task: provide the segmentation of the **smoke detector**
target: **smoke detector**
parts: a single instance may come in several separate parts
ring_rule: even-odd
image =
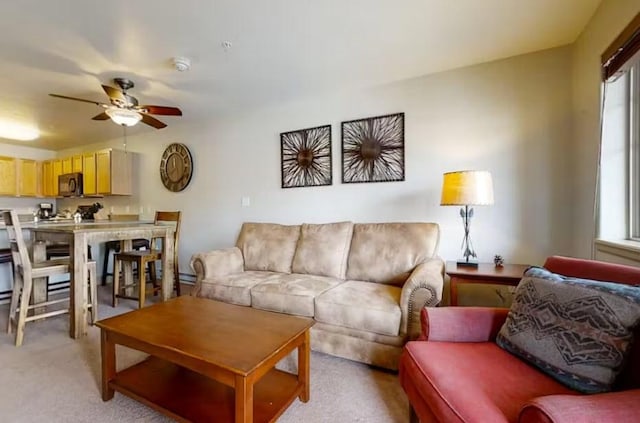
[[[173,58],[173,62],[174,68],[178,71],[183,72],[189,70],[191,66],[191,60],[185,57],[175,57]]]

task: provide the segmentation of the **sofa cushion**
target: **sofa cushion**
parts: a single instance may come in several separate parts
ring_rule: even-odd
[[[267,280],[255,286],[251,290],[251,301],[253,307],[265,310],[309,317],[314,317],[314,298],[323,292],[342,283],[344,281],[334,278],[313,275],[297,274],[280,274],[275,278]]]
[[[352,280],[358,280],[397,285],[402,285],[406,280],[413,269],[420,263],[434,256],[439,242],[439,226],[434,223],[376,223],[372,224],[354,224],[353,235],[349,254],[346,278]]]
[[[291,273],[291,267],[299,235],[300,229],[300,225],[289,226],[267,223],[244,223],[237,241],[236,246],[241,249],[244,259],[244,270],[273,271],[271,272]]]
[[[544,395],[567,394],[576,394],[569,389],[518,358],[501,349],[494,342],[435,342],[413,341],[406,344],[400,363],[400,381],[403,386],[411,385],[413,389],[406,391],[418,394],[440,421],[453,422],[516,422],[521,408],[528,400]],[[410,403],[414,402],[413,398],[409,397]]]
[[[251,306],[251,296],[250,289],[259,283],[279,277],[280,273],[256,271],[246,271],[224,276],[218,276],[209,278],[202,280],[199,290],[197,291],[196,296],[217,300],[239,305]]]
[[[326,224],[302,224],[291,271],[297,273],[319,275],[345,279],[346,265],[353,229],[353,222],[341,222]]]
[[[397,336],[399,332],[401,317],[400,300],[401,288],[387,285],[358,281],[349,280],[330,290],[318,296],[315,301],[315,320],[327,324],[368,331],[384,335]]]
[[[618,374],[626,362],[633,340],[634,331],[640,321],[640,288],[620,284],[567,277],[553,273],[543,268],[533,267],[526,271],[515,293],[514,300],[506,320],[497,337],[498,345],[524,359],[567,386],[584,393],[597,393],[611,390]]]

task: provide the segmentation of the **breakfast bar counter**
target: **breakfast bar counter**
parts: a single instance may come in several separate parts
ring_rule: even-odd
[[[76,283],[87,277],[87,251],[89,243],[100,243],[110,241],[121,241],[121,251],[130,251],[132,247],[132,240],[138,238],[162,238],[162,269],[172,269],[174,257],[174,227],[170,225],[136,222],[99,221],[95,222],[71,223],[35,223],[27,227],[32,233],[34,262],[46,260],[46,242],[65,243],[70,245],[70,260],[71,264],[70,281],[70,337],[77,338],[86,333],[87,312],[82,305],[83,294],[82,289],[83,283]],[[167,300],[172,292],[173,282],[173,272],[162,271],[162,301]],[[34,280],[34,301],[44,300],[47,294],[46,279]],[[125,283],[129,282],[130,275],[125,272]]]

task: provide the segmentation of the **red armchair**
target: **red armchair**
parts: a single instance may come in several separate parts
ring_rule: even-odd
[[[573,391],[502,349],[494,341],[507,315],[508,309],[477,307],[442,307],[422,309],[422,334],[418,340],[406,344],[399,365],[399,379],[410,401],[412,422],[477,422],[481,423],[500,422],[568,422],[572,423],[593,422],[640,422],[640,332],[636,336],[636,342],[631,352],[631,359],[621,374],[620,390],[610,393],[586,395]],[[566,257],[554,256],[546,260],[544,267],[555,273],[582,278],[632,284],[640,284],[640,268]]]

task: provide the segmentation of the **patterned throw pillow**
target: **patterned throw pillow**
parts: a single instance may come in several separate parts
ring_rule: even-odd
[[[596,393],[610,391],[618,374],[624,366],[632,343],[634,330],[640,322],[640,288],[629,285],[572,278],[555,274],[543,268],[533,267],[526,271],[517,288],[509,314],[497,337],[497,345],[518,356],[568,387],[584,393]]]

